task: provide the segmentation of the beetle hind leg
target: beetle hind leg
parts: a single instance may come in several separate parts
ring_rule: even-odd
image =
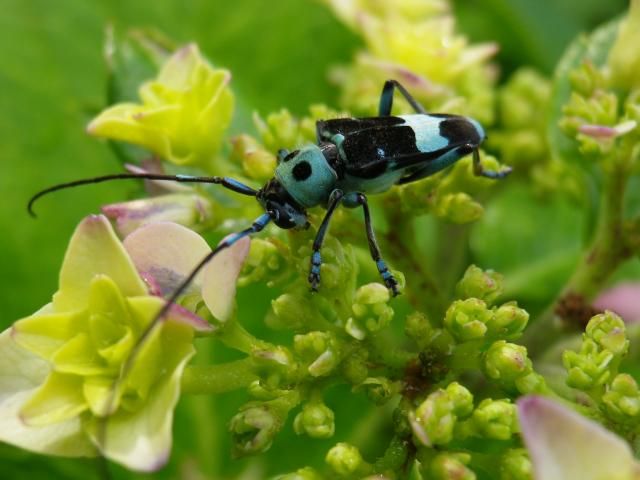
[[[396,80],[391,79],[386,81],[382,90],[379,103],[379,116],[387,116],[391,115],[394,91],[397,88],[414,110],[416,113],[427,114],[426,110],[424,108],[418,101],[414,99],[412,95]]]
[[[504,178],[510,174],[513,168],[507,167],[499,171],[493,171],[485,170],[482,164],[478,148],[474,148],[472,152],[473,158],[473,170],[475,175],[493,179],[500,179]]]
[[[334,190],[331,194],[329,200],[326,213],[318,230],[315,238],[313,244],[311,257],[310,268],[308,279],[312,291],[317,291],[320,283],[320,268],[322,263],[322,259],[320,251],[332,216],[335,210],[342,201],[344,197],[342,190]]]

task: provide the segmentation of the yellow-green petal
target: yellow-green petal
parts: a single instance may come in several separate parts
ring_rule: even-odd
[[[13,338],[18,344],[43,358],[48,359],[72,337],[81,331],[88,315],[86,311],[75,312],[36,314],[18,321],[13,325]]]
[[[20,410],[20,417],[26,425],[36,427],[49,425],[65,421],[76,417],[88,408],[82,393],[82,377],[77,376],[51,372],[46,380],[22,406]]]
[[[75,230],[65,255],[60,274],[59,290],[54,296],[53,303],[56,311],[80,310],[87,307],[91,280],[97,275],[103,274],[111,278],[118,286],[124,296],[141,295],[146,294],[146,287],[137,272],[132,262],[108,221],[103,215],[92,215],[84,219]]]

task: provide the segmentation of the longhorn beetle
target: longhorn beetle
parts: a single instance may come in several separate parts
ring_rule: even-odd
[[[503,178],[511,172],[510,167],[497,172],[485,171],[480,161],[479,147],[486,137],[483,128],[476,120],[462,116],[447,114],[429,114],[397,80],[389,80],[384,83],[379,103],[379,115],[375,117],[321,120],[316,123],[317,143],[292,151],[280,150],[274,176],[261,188],[256,190],[232,178],[144,173],[121,173],[74,181],[53,186],[41,191],[33,196],[28,203],[28,212],[34,216],[33,207],[35,201],[51,192],[81,185],[123,179],[173,180],[177,182],[218,184],[237,193],[255,197],[265,211],[250,227],[226,237],[219,245],[206,255],[170,296],[138,340],[127,360],[115,385],[125,377],[145,340],[200,271],[216,254],[244,237],[262,231],[271,220],[281,229],[304,228],[309,226],[306,208],[322,205],[327,210],[318,230],[312,248],[310,270],[308,278],[312,290],[316,291],[320,283],[321,249],[332,216],[338,206],[362,207],[366,232],[370,253],[385,284],[395,297],[398,293],[397,282],[383,260],[374,234],[366,195],[384,192],[394,186],[417,181],[444,169],[468,154],[472,154],[474,174],[494,179]],[[415,111],[415,114],[391,116],[395,88],[401,93]]]
[[[255,197],[265,211],[250,227],[228,236],[199,263],[169,299],[168,304],[176,300],[201,269],[221,250],[229,247],[241,238],[262,231],[271,220],[282,229],[305,228],[309,226],[306,209],[320,205],[326,207],[326,213],[318,229],[312,248],[309,282],[313,291],[317,290],[320,283],[321,249],[333,213],[340,204],[350,208],[362,206],[370,253],[385,284],[394,296],[398,294],[397,282],[383,260],[374,234],[366,195],[384,192],[393,186],[413,182],[431,175],[451,165],[468,154],[472,154],[474,174],[494,179],[503,178],[512,171],[509,167],[497,172],[483,170],[478,148],[486,137],[483,127],[475,119],[451,114],[429,114],[397,80],[389,80],[384,83],[379,103],[379,117],[323,119],[316,123],[317,143],[290,152],[283,149],[278,152],[278,163],[273,176],[259,191],[231,178],[143,173],[124,173],[79,180],[52,186],[35,194],[28,203],[28,211],[34,217],[33,204],[42,196],[51,192],[81,185],[123,179],[173,180],[177,182],[218,184],[237,193]],[[417,113],[407,115],[391,116],[394,91],[396,87]],[[167,313],[163,310],[158,317]]]

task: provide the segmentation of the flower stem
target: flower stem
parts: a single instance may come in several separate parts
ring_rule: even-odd
[[[559,339],[562,332],[570,327],[583,328],[591,313],[595,313],[588,303],[600,290],[610,276],[624,260],[632,254],[627,239],[628,233],[625,229],[623,214],[623,205],[628,175],[626,162],[617,159],[605,174],[596,229],[592,242],[585,252],[576,269],[556,300],[525,332],[522,343],[527,346],[529,352],[532,357],[539,355]],[[555,321],[558,314],[566,321],[560,324]],[[579,320],[577,325],[567,321],[573,318]]]
[[[258,378],[254,371],[254,362],[250,357],[245,359],[217,365],[196,365],[187,367],[182,378],[182,389],[183,393],[196,394],[214,394],[226,392],[246,387],[252,382]]]

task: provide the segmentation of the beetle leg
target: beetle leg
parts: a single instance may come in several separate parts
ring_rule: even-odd
[[[396,87],[407,101],[417,113],[422,114],[427,114],[427,113],[423,106],[416,100],[412,96],[397,80],[390,79],[386,81],[383,87],[379,103],[379,116],[387,116],[391,115],[394,91]]]
[[[391,292],[393,296],[397,296],[399,293],[397,281],[389,270],[385,262],[382,258],[372,225],[370,213],[366,196],[362,193],[358,193],[356,199],[357,203],[362,206],[364,214],[366,232],[370,253],[385,284]]]
[[[481,162],[479,151],[477,147],[469,146],[469,147],[473,148],[472,154],[473,156],[473,171],[476,176],[482,176],[493,179],[500,179],[505,177],[511,173],[512,169],[511,167],[506,167],[505,169],[498,171],[491,171],[485,170]]]
[[[320,281],[320,267],[322,263],[322,260],[320,251],[332,216],[335,210],[341,202],[344,196],[343,191],[336,189],[330,195],[326,213],[318,230],[313,243],[311,258],[310,272],[308,278],[312,291],[317,291]]]

